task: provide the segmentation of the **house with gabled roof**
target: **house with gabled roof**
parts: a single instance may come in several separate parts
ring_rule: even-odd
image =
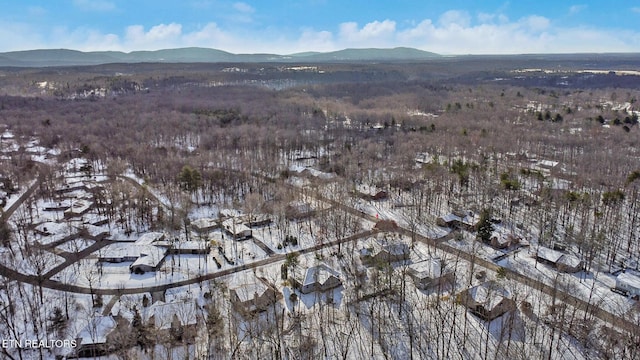
[[[210,218],[198,218],[200,219],[193,220],[190,224],[193,230],[199,233],[205,233],[213,230],[219,227],[219,223],[218,219]]]
[[[399,242],[395,243],[382,242],[377,239],[370,241],[368,245],[360,249],[360,258],[363,264],[367,266],[373,266],[377,264],[387,264],[407,260],[409,260],[410,250],[407,244]]]
[[[167,336],[169,336],[175,341],[184,341],[188,343],[194,343],[197,332],[199,323],[198,310],[195,300],[186,300],[184,301],[172,302],[166,303],[159,300],[148,307],[142,309],[141,315],[146,324],[152,327]]]
[[[226,233],[232,236],[233,239],[238,240],[243,240],[248,239],[252,237],[252,230],[247,226],[239,219],[235,218],[230,218],[222,221],[222,226]]]
[[[148,246],[141,249],[139,257],[130,265],[130,272],[137,274],[143,274],[147,272],[153,272],[159,270],[166,257],[167,250],[159,247],[153,246]]]
[[[565,253],[542,246],[538,246],[535,257],[538,261],[553,267],[561,272],[574,273],[583,269],[584,265],[583,261],[573,255]]]
[[[325,264],[320,264],[318,265],[307,268],[303,276],[294,276],[290,279],[292,282],[294,287],[300,290],[301,293],[306,294],[313,292],[324,292],[338,287],[342,285],[341,275],[337,271]]]
[[[630,272],[621,272],[616,278],[615,288],[613,290],[624,294],[628,296],[635,297],[640,297],[640,277]]]
[[[93,206],[93,202],[85,199],[76,199],[72,201],[72,202],[70,207],[64,211],[64,218],[70,218],[79,217],[87,213]]]
[[[424,290],[438,286],[447,282],[452,283],[453,281],[453,273],[445,271],[444,272],[442,260],[438,257],[434,257],[412,264],[408,266],[407,273],[412,279],[415,285],[419,289]]]
[[[507,312],[516,309],[516,302],[510,298],[510,293],[500,284],[495,281],[488,281],[462,291],[464,292],[459,293],[457,298],[459,303],[465,306],[475,315],[484,320],[491,321],[501,316]]]
[[[159,242],[165,240],[166,236],[165,233],[161,232],[148,232],[143,234],[135,241],[136,246],[137,245],[151,245],[154,243]]]
[[[235,309],[242,313],[251,313],[264,311],[274,304],[278,299],[278,295],[274,288],[264,280],[259,278],[254,273],[245,273],[243,274],[236,274],[231,280],[228,286],[229,290],[230,299]]]
[[[152,271],[157,271],[161,266],[167,254],[167,249],[158,246],[150,245],[138,245],[130,243],[116,243],[108,245],[100,250],[98,254],[98,262],[116,263],[129,262],[133,262],[129,267],[131,273],[141,274]]]
[[[468,231],[476,231],[478,224],[479,220],[479,216],[475,215],[472,211],[454,211],[436,219],[436,226],[447,227],[454,229],[462,229]]]
[[[112,335],[116,329],[118,324],[116,320],[113,316],[103,316],[97,315],[94,317],[89,318],[88,323],[76,336],[77,346],[75,350],[77,357],[94,357],[106,355],[111,352],[116,345],[114,341],[111,339]]]
[[[358,184],[355,188],[355,195],[365,200],[369,200],[374,201],[383,200],[388,198],[388,192],[380,189],[375,186],[371,186],[364,184]]]

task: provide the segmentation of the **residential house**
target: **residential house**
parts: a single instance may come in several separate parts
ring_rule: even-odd
[[[489,245],[495,249],[505,249],[518,244],[520,239],[512,234],[508,234],[500,232],[493,232],[489,242]]]
[[[141,249],[139,257],[130,265],[130,272],[137,274],[143,274],[147,272],[153,272],[159,270],[166,257],[166,250],[160,247],[154,246],[148,246]]]
[[[165,233],[161,232],[149,232],[140,236],[135,242],[136,245],[152,245],[152,244],[157,242],[164,241],[166,237]]]
[[[223,221],[222,224],[223,229],[236,240],[243,240],[248,239],[252,237],[252,230],[247,226],[240,220],[236,218],[230,218]]]
[[[625,294],[632,297],[640,297],[640,277],[636,275],[629,272],[622,272],[616,277],[616,281],[614,290]]]
[[[191,226],[193,230],[199,233],[206,233],[211,231],[219,227],[219,223],[217,219],[209,218],[201,218],[194,220],[191,222]]]
[[[584,262],[575,256],[545,247],[539,246],[536,252],[536,259],[540,262],[556,268],[559,272],[574,273],[580,271],[584,268]]]
[[[468,231],[476,231],[479,221],[479,217],[470,211],[465,211],[461,212],[453,212],[445,215],[436,219],[436,225],[443,227],[448,227],[454,229],[462,229]]]
[[[158,270],[163,262],[167,251],[161,247],[150,245],[138,245],[130,243],[115,243],[107,246],[98,251],[98,262],[115,263],[132,262],[129,268],[131,272],[138,274]]]
[[[64,211],[64,218],[70,218],[79,217],[87,213],[93,206],[93,202],[85,199],[76,199],[71,201],[73,202],[70,207]]]
[[[99,316],[97,315],[89,319],[88,324],[76,335],[77,347],[75,350],[77,357],[97,357],[106,355],[112,352],[117,342],[113,340],[113,334],[116,329],[118,324],[115,318],[111,316]]]
[[[442,266],[442,260],[436,256],[423,261],[409,265],[407,272],[412,279],[415,285],[418,289],[425,290],[447,283],[453,283],[453,273],[449,272],[444,272]]]
[[[458,302],[466,307],[474,314],[484,320],[491,321],[501,316],[507,312],[516,309],[516,305],[515,301],[511,299],[508,291],[495,281],[489,281],[467,289],[458,294]]]
[[[198,309],[195,300],[165,303],[161,301],[156,302],[148,307],[142,309],[142,316],[144,321],[150,326],[160,332],[160,334],[175,341],[190,343],[194,343],[197,334],[199,322]]]
[[[314,215],[315,211],[309,203],[301,202],[293,202],[286,206],[285,213],[286,219],[293,220],[298,220],[310,217]]]
[[[388,198],[388,194],[386,191],[378,189],[377,187],[361,184],[356,186],[355,191],[355,195],[365,200],[369,200],[374,201],[383,200]]]
[[[174,243],[170,250],[171,254],[191,254],[196,255],[209,254],[210,250],[211,250],[211,246],[209,242],[199,241],[182,241]]]
[[[229,293],[232,304],[236,310],[242,313],[251,313],[264,311],[274,304],[278,300],[278,295],[274,288],[261,279],[256,276],[252,273],[245,273],[243,274],[237,274],[230,282],[229,287]]]
[[[115,244],[110,244],[100,249],[97,256],[98,262],[117,263],[128,262],[132,262],[136,260],[140,257],[140,247],[133,245],[129,243],[113,243]]]
[[[338,287],[342,285],[340,274],[335,270],[324,264],[320,264],[315,266],[307,268],[303,277],[299,276],[294,276],[290,279],[293,283],[294,287],[299,289],[301,293],[306,294],[313,292],[324,292]]]
[[[364,265],[371,266],[378,264],[389,264],[395,262],[409,260],[410,250],[407,244],[401,243],[396,243],[386,244],[376,240],[370,242],[369,246],[365,247],[360,250],[360,259]]]

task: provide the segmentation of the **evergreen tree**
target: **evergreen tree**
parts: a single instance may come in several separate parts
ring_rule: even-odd
[[[149,344],[148,337],[148,330],[143,322],[143,321],[141,316],[136,306],[134,309],[133,319],[131,324],[132,328],[132,339],[135,343],[138,346],[142,349],[146,349],[148,342]]]
[[[480,219],[478,224],[477,239],[482,241],[486,243],[490,242],[491,236],[494,230],[493,225],[491,221],[491,213],[490,209],[483,209],[480,214]]]
[[[55,332],[58,337],[62,337],[63,333],[66,328],[67,324],[67,320],[63,313],[62,309],[57,306],[53,308],[53,313],[49,319],[51,324],[50,329]]]

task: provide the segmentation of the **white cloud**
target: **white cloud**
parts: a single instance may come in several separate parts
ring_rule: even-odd
[[[428,18],[418,22],[397,22],[390,19],[373,21],[362,25],[354,22],[341,23],[336,29],[321,29],[303,28],[297,33],[270,28],[245,27],[241,32],[232,32],[227,28],[213,22],[202,25],[194,29],[180,23],[157,24],[153,26],[130,25],[118,33],[107,33],[91,28],[48,28],[36,22],[30,23],[5,22],[0,29],[0,50],[7,51],[40,48],[68,48],[88,51],[97,50],[150,50],[192,46],[216,48],[236,53],[249,53],[264,52],[284,54],[306,51],[329,51],[352,47],[387,47],[408,46],[444,54],[503,54],[526,53],[609,52],[637,52],[640,47],[640,32],[633,30],[608,30],[592,26],[576,27],[565,27],[545,17],[534,15],[512,20],[501,14],[479,14],[472,18],[467,12],[451,11],[434,20]]]
[[[142,25],[134,25],[127,27],[125,34],[124,41],[126,46],[146,48],[163,48],[172,47],[181,42],[182,30],[182,25],[175,23],[169,24],[161,24],[151,27],[147,32]]]
[[[293,48],[287,50],[285,53],[290,53],[306,51],[332,51],[336,49],[332,32],[326,31],[315,31],[311,29],[305,29],[295,44]]]
[[[634,7],[630,9],[632,10],[630,11],[637,13],[639,13],[640,15],[640,7]]]
[[[569,8],[569,13],[570,15],[574,15],[579,13],[586,9],[589,6],[585,5],[574,5]]]
[[[395,21],[387,20],[381,21],[373,21],[360,28],[356,22],[349,22],[340,24],[339,36],[343,41],[360,46],[370,46],[390,40],[396,32],[396,25]]]
[[[113,2],[105,0],[74,0],[73,2],[75,6],[82,10],[87,11],[96,11],[101,12],[108,11],[112,11],[116,9],[116,5]]]
[[[471,22],[471,16],[467,12],[463,11],[454,10],[450,10],[441,15],[438,21],[441,26],[446,27],[453,27],[457,26],[463,28],[468,27]]]
[[[237,2],[233,4],[233,8],[238,11],[244,13],[254,13],[255,11],[255,9],[253,7],[246,3],[242,2]]]

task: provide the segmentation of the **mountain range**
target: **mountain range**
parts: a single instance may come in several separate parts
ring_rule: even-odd
[[[389,49],[372,48],[360,49],[347,49],[330,52],[309,52],[286,55],[270,54],[235,54],[216,49],[191,47],[150,51],[135,51],[127,53],[116,51],[101,51],[87,52],[65,49],[44,49],[8,52],[0,53],[0,66],[27,67],[93,65],[113,63],[156,63],[160,62],[169,63],[205,63],[236,62],[344,62],[359,61],[415,61],[426,60],[441,57],[434,53],[411,48],[401,47]]]

